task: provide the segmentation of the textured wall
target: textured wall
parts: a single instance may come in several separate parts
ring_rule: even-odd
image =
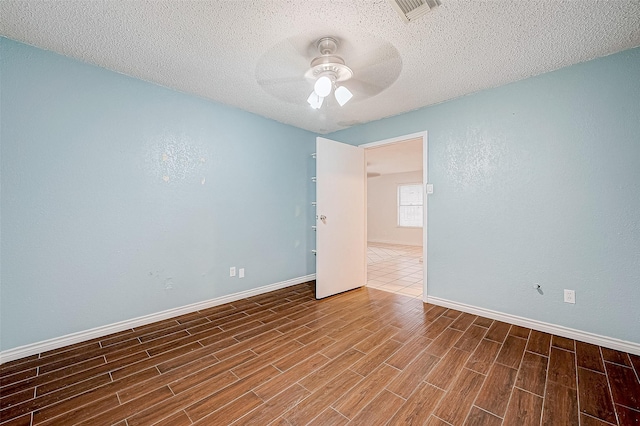
[[[435,190],[428,203],[428,294],[434,296],[621,339],[640,343],[640,47],[431,107],[331,134],[330,138],[356,144],[427,130],[429,149],[429,179]],[[575,289],[577,302],[574,306],[562,302],[563,289]],[[531,286],[540,282],[544,294],[540,295]]]
[[[0,38],[1,142],[1,350],[6,349],[314,273],[316,260],[309,253],[313,245],[311,199],[315,135],[301,130],[228,107],[192,97],[4,39]],[[245,279],[229,278],[229,266],[246,267]]]
[[[423,228],[398,227],[398,185],[404,183],[421,183],[423,179],[422,171],[413,172],[396,173],[367,178],[367,241],[423,246]]]

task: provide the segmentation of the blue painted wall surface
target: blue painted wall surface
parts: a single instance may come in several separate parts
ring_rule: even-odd
[[[309,254],[315,243],[311,227],[315,212],[310,210],[315,134],[221,105],[183,94],[21,44],[0,37],[1,149],[1,229],[0,346],[3,350],[314,273],[316,260]],[[229,278],[229,266],[246,267],[246,279]]]
[[[355,127],[329,135],[332,139],[359,144],[426,130],[429,138],[429,181],[434,184],[434,194],[428,198],[428,291],[429,295],[629,341],[640,343],[640,47],[631,50],[398,116]],[[563,289],[575,289],[577,303],[573,305],[563,303]],[[533,289],[534,282],[542,286],[543,296]]]

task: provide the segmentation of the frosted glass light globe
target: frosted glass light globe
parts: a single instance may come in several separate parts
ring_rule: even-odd
[[[315,93],[319,96],[323,98],[329,95],[331,91],[332,86],[331,79],[326,76],[322,76],[315,82],[314,89]]]
[[[307,100],[310,106],[314,109],[319,109],[322,105],[324,99],[323,97],[319,97],[315,92],[312,92]]]
[[[334,94],[336,99],[340,106],[344,106],[353,96],[353,95],[346,87],[342,86],[340,86],[335,90]]]

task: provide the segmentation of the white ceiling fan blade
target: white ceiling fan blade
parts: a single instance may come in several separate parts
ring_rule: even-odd
[[[387,42],[382,41],[365,47],[364,53],[347,58],[347,65],[352,68],[354,75],[352,78],[344,82],[344,86],[348,88],[357,95],[358,101],[377,95],[392,85],[397,79],[402,69],[402,60],[398,51],[394,46]]]
[[[313,88],[313,84],[304,78],[291,79],[287,78],[276,79],[260,81],[258,82],[262,90],[279,99],[289,103],[302,105],[310,92]]]
[[[309,38],[301,36],[296,37],[289,37],[286,41],[287,46],[283,46],[291,53],[295,52],[298,56],[306,61],[306,65],[309,65],[310,59],[317,55],[316,38]]]
[[[275,97],[289,103],[299,104],[305,100],[309,91],[313,86],[313,82],[305,79],[305,72],[309,67],[310,59],[300,54],[306,50],[305,45],[309,43],[303,38],[298,37],[293,39],[286,39],[277,44],[262,55],[257,64],[255,72],[255,77],[257,82],[263,90]]]
[[[296,77],[287,77],[273,78],[257,80],[258,84],[262,86],[286,85],[291,84],[303,84],[308,85],[308,80],[303,77],[298,76]]]
[[[387,43],[365,52],[351,58],[346,58],[349,66],[353,69],[355,73],[361,70],[376,66],[383,66],[387,62],[400,62],[401,67],[401,59],[398,51],[391,45]]]
[[[353,78],[344,83],[345,87],[348,87],[351,92],[360,95],[359,97],[365,98],[369,97],[374,96],[381,92],[385,87],[369,82],[357,78]]]
[[[299,51],[300,47],[295,45],[305,44],[305,42],[300,42],[296,43],[295,40],[285,39],[264,53],[260,58],[257,63],[255,71],[255,77],[258,82],[267,81],[284,78],[304,78],[304,74],[309,67],[310,59]]]

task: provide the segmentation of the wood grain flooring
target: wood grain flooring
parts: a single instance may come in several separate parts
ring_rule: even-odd
[[[640,425],[640,357],[429,304],[413,298],[365,287],[320,301],[315,300],[311,282],[140,327],[0,365],[0,426],[39,425],[271,425],[602,425]]]

